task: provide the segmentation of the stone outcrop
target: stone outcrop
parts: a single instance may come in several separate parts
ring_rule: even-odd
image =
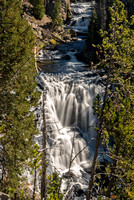
[[[9,200],[9,195],[8,195],[4,193],[0,192],[0,200]]]
[[[26,0],[24,0],[23,3],[23,17],[25,17],[31,27],[32,27],[33,31],[37,37],[36,44],[36,46],[44,46],[44,48],[50,46],[54,46],[60,43],[64,43],[69,42],[72,40],[77,40],[76,34],[74,30],[69,31],[66,29],[64,29],[64,26],[59,26],[55,28],[54,26],[53,29],[51,25],[52,19],[48,15],[44,14],[44,18],[43,16],[42,20],[38,20],[33,17],[32,10],[33,6]],[[65,9],[70,8],[69,6],[70,4],[70,0],[61,0],[62,2],[60,14],[63,16],[63,21],[66,21],[68,14]],[[51,10],[53,8],[51,7],[54,2],[55,1],[47,1],[47,2],[50,6]],[[52,13],[52,10],[51,11]]]

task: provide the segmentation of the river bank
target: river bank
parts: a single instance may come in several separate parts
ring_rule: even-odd
[[[23,4],[23,9],[24,13],[23,14],[26,19],[31,27],[32,27],[33,31],[36,36],[36,47],[39,48],[52,48],[57,45],[63,43],[68,43],[68,42],[77,40],[77,35],[75,31],[66,29],[66,25],[54,26],[52,24],[52,19],[48,16],[45,13],[42,19],[43,20],[38,20],[33,17],[32,10],[33,5],[26,1],[24,1]],[[64,17],[66,14],[65,12],[63,8],[62,14]],[[64,20],[68,20],[65,16],[64,18]]]

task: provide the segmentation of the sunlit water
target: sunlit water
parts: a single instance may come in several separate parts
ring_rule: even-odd
[[[99,75],[94,76],[92,77],[93,72],[89,71],[84,72],[78,72],[66,74],[49,74],[42,72],[39,77],[39,81],[42,87],[45,91],[45,113],[47,129],[47,134],[48,160],[51,167],[49,168],[53,171],[55,169],[62,175],[68,172],[70,166],[70,171],[73,175],[71,182],[77,182],[82,183],[86,185],[89,177],[89,174],[86,173],[90,171],[93,154],[95,143],[96,134],[94,128],[96,124],[96,119],[93,113],[93,101],[97,94],[102,95],[103,90],[103,86],[99,83],[100,79]],[[41,133],[43,125],[42,113],[43,97],[41,97],[37,113],[38,113],[38,120],[37,125]],[[39,136],[38,144],[42,145],[42,141]],[[84,175],[87,179],[82,180]],[[70,160],[74,161],[70,164]]]
[[[47,61],[44,65],[42,61],[43,71],[39,74],[38,81],[38,89],[42,94],[39,103],[39,105],[35,112],[36,116],[36,124],[41,134],[36,139],[40,146],[42,146],[42,138],[43,120],[42,116],[43,96],[43,89],[45,92],[45,109],[47,140],[47,159],[49,164],[48,173],[52,173],[56,169],[60,176],[63,177],[62,190],[65,190],[73,185],[78,185],[82,190],[87,189],[93,155],[94,151],[96,134],[94,128],[96,125],[96,119],[93,113],[93,101],[97,94],[100,94],[102,99],[104,87],[102,83],[101,76],[94,71],[88,70],[87,66],[83,62],[79,62],[76,58],[75,53],[79,52],[83,47],[85,41],[80,39],[77,41],[62,45],[59,46],[56,51],[46,51],[44,50],[40,52],[39,59]],[[88,32],[89,17],[91,14],[91,6],[89,2],[87,3],[82,3],[72,4],[72,8],[74,16],[71,20],[69,26],[80,32]],[[70,56],[68,60],[64,59],[66,55]],[[67,176],[70,171],[71,177]]]

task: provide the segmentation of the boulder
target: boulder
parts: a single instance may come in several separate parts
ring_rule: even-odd
[[[71,37],[76,37],[77,35],[76,31],[72,29],[70,31]]]
[[[70,60],[72,58],[68,55],[66,55],[61,58],[64,60]]]
[[[9,195],[8,195],[4,193],[0,192],[0,200],[9,200]]]

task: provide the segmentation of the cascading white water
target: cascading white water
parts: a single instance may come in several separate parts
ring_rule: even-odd
[[[98,93],[102,96],[104,87],[99,82],[101,77],[95,73],[84,68],[85,64],[76,60],[75,53],[82,49],[81,45],[83,41],[79,39],[79,41],[67,44],[61,45],[56,52],[56,58],[59,58],[58,62],[53,62],[52,65],[47,65],[47,67],[51,73],[41,72],[38,78],[38,82],[41,87],[40,91],[45,90],[46,97],[45,104],[45,113],[47,132],[47,151],[50,173],[56,169],[63,178],[62,189],[66,191],[68,184],[72,185],[79,184],[82,189],[88,186],[89,175],[95,144],[96,133],[94,127],[96,124],[96,119],[93,113],[93,101]],[[71,20],[70,25],[77,31],[87,33],[91,7],[90,2],[86,3],[82,3],[72,4],[71,7],[75,14]],[[40,131],[40,135],[36,137],[39,144],[42,147],[42,133],[43,123],[42,114],[43,98],[42,95],[36,112],[37,118],[37,126]],[[67,61],[62,59],[62,55],[69,55],[70,59]],[[68,183],[68,172],[71,174],[70,183]],[[49,58],[55,58],[52,53]],[[42,51],[42,58],[46,56]]]
[[[88,32],[89,19],[91,15],[92,11],[91,2],[87,2],[86,4],[85,2],[83,3],[71,4],[71,8],[73,15],[73,16],[69,24],[75,31],[82,32]]]
[[[87,72],[78,72],[67,74],[56,74],[58,75],[51,74],[47,74],[42,72],[39,77],[39,82],[44,88],[46,92],[45,109],[45,113],[47,129],[49,164],[54,171],[55,167],[60,173],[62,175],[68,171],[70,167],[70,170],[74,175],[76,177],[80,176],[74,180],[77,181],[88,171],[90,171],[91,164],[94,148],[96,134],[94,130],[95,122],[96,122],[95,117],[93,114],[93,100],[98,93],[101,94],[102,92],[102,86],[96,83],[100,79],[96,76],[88,78],[87,76],[93,73],[85,71]],[[38,119],[38,127],[42,132],[42,113]],[[42,104],[42,97],[40,100],[40,106],[39,110],[41,110]],[[70,159],[72,160],[76,155],[76,157],[70,165]]]

